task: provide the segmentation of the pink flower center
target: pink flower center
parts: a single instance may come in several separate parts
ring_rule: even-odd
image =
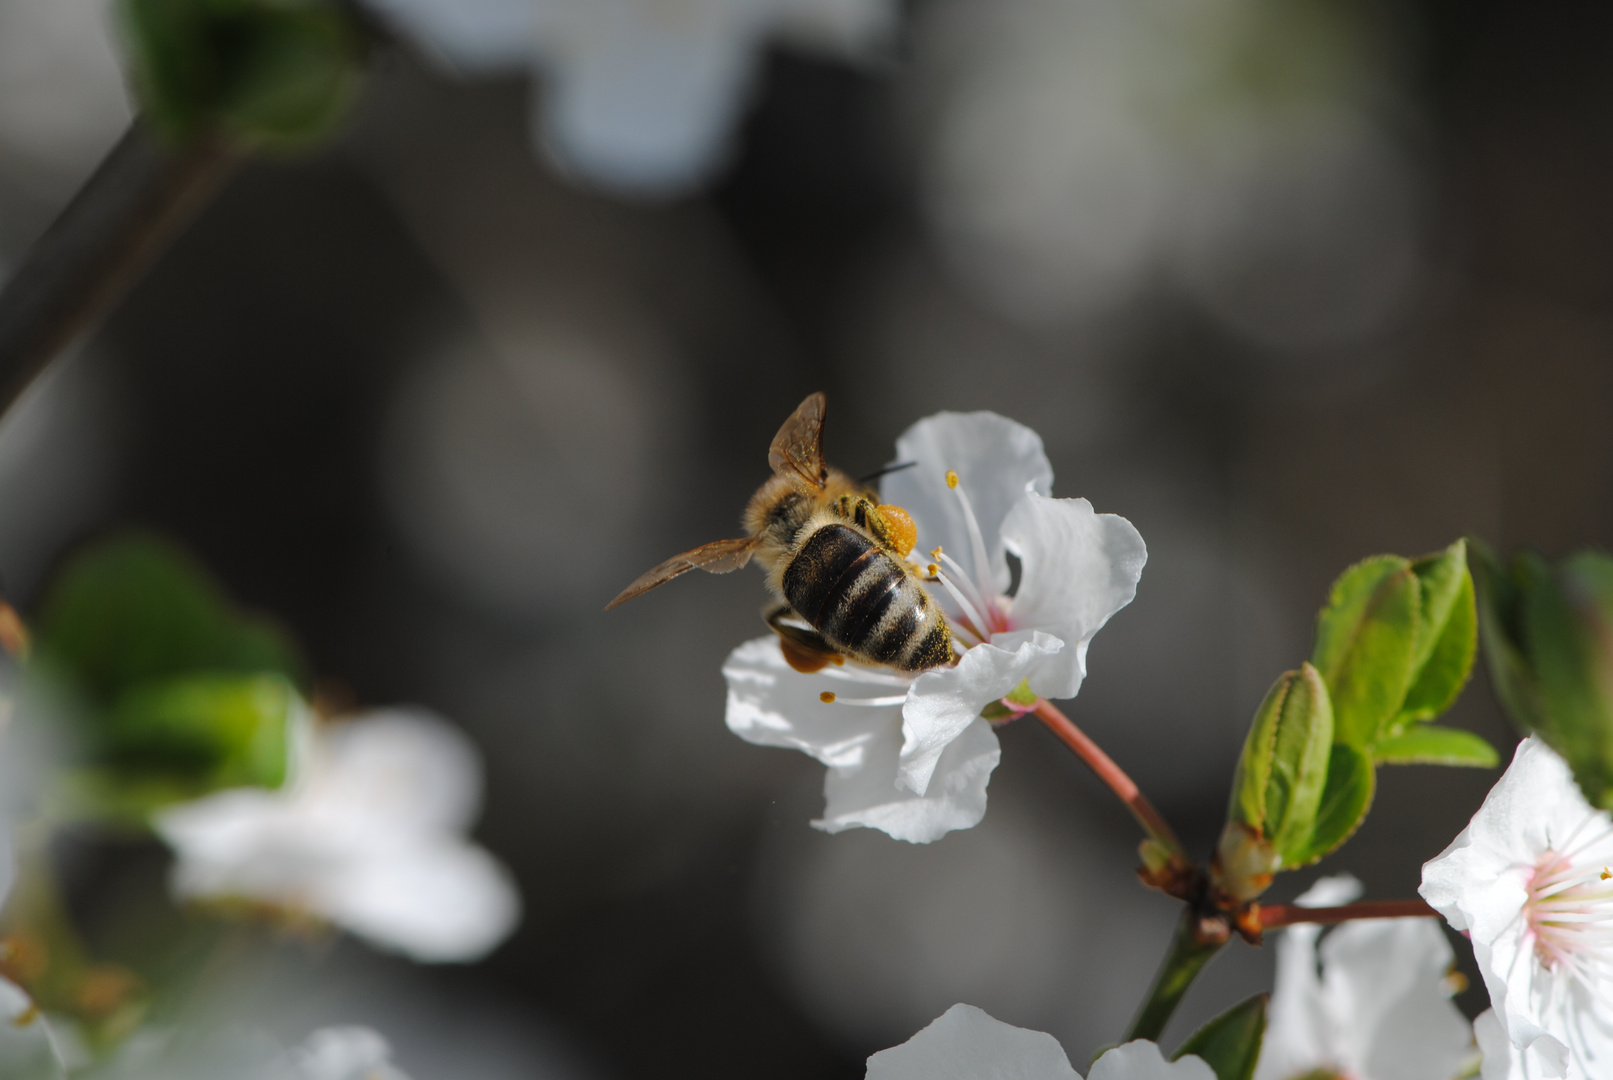
[[[1590,986],[1607,973],[1609,959],[1613,957],[1613,872],[1603,866],[1590,867],[1577,866],[1571,856],[1548,848],[1540,857],[1529,880],[1524,911],[1534,942],[1536,956],[1547,969],[1562,970]]]

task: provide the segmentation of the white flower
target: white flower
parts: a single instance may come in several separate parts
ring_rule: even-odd
[[[1456,929],[1469,935],[1494,1009],[1494,1020],[1520,1056],[1521,1077],[1604,1077],[1613,1075],[1613,924],[1613,818],[1587,804],[1563,759],[1533,736],[1520,743],[1513,760],[1470,823],[1444,853],[1424,866],[1421,893]],[[1487,1078],[1498,1066],[1493,1060],[1487,1066]]]
[[[1319,976],[1317,943],[1322,927],[1301,923],[1284,930],[1277,947],[1276,983],[1255,1080],[1286,1080],[1336,1074],[1358,1080],[1447,1080],[1458,1075],[1471,1054],[1473,1040],[1469,1024],[1451,1001],[1447,978],[1454,956],[1437,922],[1426,918],[1351,921],[1332,930],[1322,943]],[[1356,900],[1361,886],[1353,878],[1342,876],[1320,880],[1296,902],[1308,906],[1333,906]]]
[[[383,1037],[371,1029],[355,1026],[324,1028],[314,1031],[300,1046],[288,1051],[263,1031],[236,1025],[217,1029],[142,1029],[123,1043],[115,1057],[89,1074],[100,1080],[409,1080],[408,1076],[391,1063],[391,1048]]]
[[[906,1042],[870,1056],[865,1080],[1050,1080],[1081,1080],[1057,1041],[1050,1035],[1009,1025],[972,1006],[958,1003]],[[1190,1056],[1168,1063],[1155,1043],[1139,1040],[1111,1049],[1094,1063],[1088,1080],[1214,1080],[1214,1073],[1201,1058]]]
[[[296,1067],[297,1080],[410,1080],[407,1076],[392,1065],[390,1047],[385,1039],[371,1029],[355,1026],[318,1029],[291,1055]]]
[[[481,762],[475,746],[454,727],[423,709],[390,709],[317,729],[310,735],[285,789],[275,792],[252,788],[226,791],[160,813],[153,825],[178,855],[171,886],[182,899],[246,899],[315,915],[353,932],[377,946],[427,962],[469,960],[485,955],[511,932],[519,919],[521,902],[508,872],[487,852],[464,838],[480,810]]]
[[[976,825],[985,813],[986,784],[999,759],[998,740],[980,711],[1026,683],[1034,696],[1057,698],[1075,696],[1085,675],[1088,642],[1109,617],[1132,600],[1147,554],[1141,537],[1125,518],[1097,514],[1085,499],[1051,499],[1052,471],[1036,432],[993,413],[939,414],[914,424],[897,442],[897,460],[916,464],[884,478],[882,498],[909,511],[918,527],[918,562],[935,556],[942,603],[964,652],[956,665],[909,676],[847,664],[805,676],[786,666],[772,637],[750,641],[732,653],[722,669],[729,685],[727,724],[751,743],[800,749],[828,765],[825,817],[813,824],[830,832],[867,825],[912,842],[931,842],[951,830]],[[1020,582],[1012,598],[1007,551],[1020,560]]]
[[[669,195],[696,186],[720,166],[767,41],[776,38],[855,53],[888,35],[897,11],[893,0],[367,0],[403,30],[423,40],[463,71],[505,71],[534,65],[548,77],[541,93],[540,137],[561,163],[583,177],[628,192]]]

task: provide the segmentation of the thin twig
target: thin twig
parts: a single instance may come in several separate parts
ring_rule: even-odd
[[[1137,785],[1107,754],[1056,707],[1046,700],[1040,700],[1033,710],[1038,719],[1074,752],[1121,800],[1131,811],[1149,835],[1175,853],[1182,854],[1186,851],[1167,821],[1141,792]]]
[[[1303,923],[1328,924],[1365,919],[1417,917],[1438,917],[1438,912],[1422,900],[1401,900],[1397,901],[1370,901],[1332,907],[1308,907],[1286,904],[1258,905],[1258,923],[1263,930]]]
[[[0,413],[4,413],[53,359],[96,326],[219,185],[239,156],[225,140],[205,136],[180,149],[162,145],[138,119],[32,249],[0,294]]]

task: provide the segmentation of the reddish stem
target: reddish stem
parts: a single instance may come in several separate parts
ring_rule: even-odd
[[[1308,907],[1286,904],[1258,905],[1258,923],[1263,930],[1303,923],[1320,923],[1329,924],[1362,919],[1414,917],[1433,917],[1439,914],[1423,900],[1401,900],[1397,901],[1371,901],[1333,907]]]
[[[1137,785],[1107,754],[1056,707],[1044,699],[1038,701],[1032,712],[1063,742],[1110,788],[1131,811],[1149,835],[1175,853],[1183,854],[1184,848],[1171,827],[1140,791]]]

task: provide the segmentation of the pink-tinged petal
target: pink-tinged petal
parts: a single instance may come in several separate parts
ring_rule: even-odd
[[[1093,1065],[1088,1080],[1216,1080],[1214,1072],[1204,1060],[1196,1056],[1188,1055],[1176,1061],[1167,1061],[1157,1044],[1144,1040],[1136,1040],[1108,1050]]]
[[[1010,617],[1016,632],[1044,631],[1068,644],[1056,660],[1042,666],[1031,676],[1030,689],[1046,698],[1067,698],[1076,695],[1084,678],[1088,642],[1113,614],[1132,601],[1147,557],[1146,545],[1128,520],[1112,514],[1097,514],[1086,499],[1052,499],[1033,492],[1020,496],[1002,523],[1004,544],[1022,561],[1022,574]]]
[[[902,744],[899,781],[917,794],[925,794],[941,756],[947,746],[977,719],[985,706],[1004,697],[1065,645],[1048,634],[1035,633],[1030,640],[1018,643],[1011,651],[989,643],[969,649],[953,667],[928,671],[915,678],[902,711]]]
[[[903,1044],[872,1055],[868,1060],[865,1080],[1080,1080],[1059,1043],[1051,1035],[1009,1025],[972,1006],[958,1003]],[[1198,1080],[1197,1076],[1174,1077],[1170,1080]]]
[[[875,706],[823,702],[820,695],[827,691],[845,699],[902,698],[907,692],[909,679],[848,664],[807,676],[794,670],[785,662],[775,635],[744,642],[730,654],[722,669],[728,685],[726,723],[730,730],[752,744],[797,749],[832,767],[851,771],[862,767],[872,742],[891,731],[900,729],[901,703]]]
[[[1017,500],[1028,490],[1050,495],[1054,475],[1039,435],[1031,429],[999,415],[985,411],[969,413],[942,412],[913,424],[896,442],[896,462],[915,462],[915,466],[884,476],[881,486],[882,501],[904,507],[917,522],[919,547],[926,552],[940,545],[978,579],[987,574],[996,594],[1007,592],[1010,577],[1000,533],[1002,524]],[[973,566],[973,547],[959,495],[947,485],[947,471],[954,471],[978,521],[989,564],[986,570]]]
[[[977,719],[944,749],[926,793],[920,796],[897,783],[897,763],[902,740],[899,726],[893,723],[870,746],[866,762],[857,770],[830,769],[825,781],[826,805],[823,818],[813,822],[814,827],[833,833],[856,827],[872,827],[909,843],[931,843],[953,830],[971,828],[985,815],[989,777],[1000,760],[1000,746],[988,722]]]

